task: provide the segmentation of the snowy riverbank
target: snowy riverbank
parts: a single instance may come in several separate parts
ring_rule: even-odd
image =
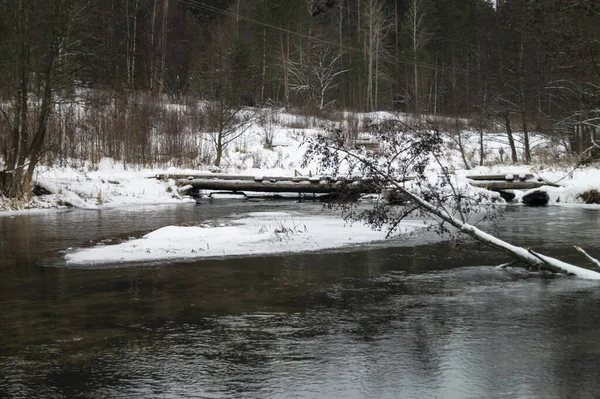
[[[34,183],[45,190],[47,194],[34,196],[30,202],[15,207],[13,203],[0,201],[0,214],[20,212],[43,209],[58,209],[70,207],[86,209],[108,209],[131,206],[182,203],[194,203],[194,200],[180,193],[175,180],[159,180],[152,177],[160,174],[183,175],[202,172],[210,174],[210,170],[206,168],[197,170],[175,168],[153,169],[137,168],[133,166],[125,167],[122,163],[109,159],[104,159],[97,165],[76,168],[68,167],[40,167],[34,178]],[[489,167],[477,167],[470,170],[455,168],[455,184],[463,190],[474,193],[484,191],[468,184],[467,175],[488,174],[528,173],[549,182],[558,184],[562,187],[546,186],[542,188],[550,197],[549,205],[581,205],[585,204],[582,194],[591,190],[600,191],[600,169],[589,168],[581,169],[545,168],[525,166],[497,165]],[[310,169],[301,169],[299,160],[288,168],[247,169],[235,168],[229,171],[250,176],[294,176],[295,171],[311,173]],[[516,191],[516,203],[527,192]],[[431,170],[431,177],[436,176],[436,170]]]
[[[548,205],[588,206],[600,209],[600,204],[587,204],[584,198],[584,194],[592,191],[600,191],[600,169],[591,167],[583,168],[545,167],[540,167],[521,165],[516,166],[504,165],[496,165],[492,167],[477,167],[468,171],[461,170],[455,173],[463,175],[520,173],[532,174],[537,178],[547,182],[559,185],[560,187],[549,186],[544,186],[538,189],[534,189],[526,191],[515,191],[516,197],[514,201],[519,202],[523,195],[528,192],[540,190],[546,192],[549,198]]]
[[[88,209],[106,209],[128,206],[193,202],[190,198],[181,195],[174,180],[163,181],[150,178],[158,174],[184,175],[201,172],[209,173],[215,169],[208,165],[198,164],[191,168],[172,166],[179,161],[159,167],[144,168],[137,165],[130,165],[104,157],[98,164],[76,161],[70,162],[68,166],[38,166],[32,180],[45,195],[36,195],[28,203],[16,203],[0,198],[0,211],[74,207]],[[445,135],[446,144],[441,165],[456,174],[455,184],[474,193],[481,191],[468,185],[466,176],[474,174],[487,174],[530,173],[549,182],[558,183],[561,187],[544,187],[550,198],[550,204],[584,204],[580,194],[590,190],[600,190],[600,168],[573,169],[566,163],[561,167],[549,165],[546,160],[558,161],[564,154],[564,148],[541,135],[531,134],[532,150],[536,164],[529,166],[504,164],[509,148],[504,134],[496,132],[486,132],[483,146],[483,154],[488,166],[477,167],[467,170],[465,163],[475,164],[481,150],[479,134],[465,129],[461,134],[464,155],[458,149],[455,136]],[[269,145],[265,145],[266,127],[256,123],[225,149],[220,172],[252,176],[293,176],[297,173],[304,175],[317,175],[321,172],[315,164],[302,165],[303,157],[306,150],[305,139],[323,131],[322,127],[335,122],[315,119],[309,123],[295,115],[281,112],[274,119],[278,122],[269,127]],[[355,118],[362,127],[367,120],[374,122],[399,116],[388,113],[343,114],[342,122],[337,122],[340,128],[349,128],[343,124],[351,117]],[[357,138],[361,143],[374,145],[372,136],[365,131],[359,131]],[[432,163],[425,172],[434,180],[440,172],[440,165]],[[516,192],[517,201],[524,192]],[[519,144],[519,133],[514,133]]]

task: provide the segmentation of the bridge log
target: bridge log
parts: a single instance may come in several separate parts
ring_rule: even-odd
[[[487,181],[491,180],[508,181],[520,180],[521,181],[529,180],[534,178],[534,174],[527,174],[519,173],[515,174],[511,173],[504,174],[479,175],[471,175],[465,176],[471,180],[478,180],[478,181],[482,180]]]
[[[482,188],[493,191],[510,190],[527,190],[549,185],[545,182],[518,181],[471,181],[470,184],[476,187]]]
[[[367,182],[355,182],[348,184],[343,184],[340,182],[316,182],[302,181],[298,182],[286,181],[277,182],[238,180],[197,179],[191,180],[179,180],[178,183],[192,186],[194,189],[219,191],[240,192],[266,192],[324,194],[336,193],[341,191],[359,193],[371,193],[375,192],[375,188]]]

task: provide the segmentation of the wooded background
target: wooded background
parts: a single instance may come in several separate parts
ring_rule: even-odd
[[[5,169],[0,175],[0,191],[16,197],[42,156],[71,157],[93,160],[103,155],[145,164],[158,153],[200,155],[182,132],[202,126],[208,129],[223,129],[224,120],[242,106],[279,106],[323,114],[338,109],[359,111],[394,110],[413,113],[463,117],[502,124],[507,132],[536,132],[564,136],[572,152],[584,153],[595,140],[600,104],[600,3],[596,0],[497,0],[497,4],[483,0],[0,0],[0,153]],[[199,99],[212,104],[214,112],[171,113],[165,103],[195,104]],[[161,128],[164,142],[157,153],[149,132]],[[523,161],[530,161],[527,144]],[[84,109],[69,105],[86,103]]]

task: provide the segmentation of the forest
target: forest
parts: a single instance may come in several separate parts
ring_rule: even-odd
[[[531,162],[528,138],[534,132],[558,138],[582,163],[599,156],[596,130],[600,123],[600,3],[594,0],[299,0],[43,0],[0,0],[0,114],[0,193],[11,198],[27,198],[35,166],[77,159],[95,162],[105,156],[145,166],[177,159],[182,165],[218,163],[229,132],[243,130],[248,109],[282,108],[301,114],[327,116],[340,110],[362,112],[385,110],[414,114],[466,118],[481,129],[499,125],[510,139],[512,163]],[[195,133],[219,131],[213,152]],[[524,135],[524,153],[518,156],[512,137],[513,131]]]

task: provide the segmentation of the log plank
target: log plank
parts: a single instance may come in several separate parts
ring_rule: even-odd
[[[360,193],[371,193],[375,191],[373,187],[367,183],[357,182],[347,185],[335,182],[329,183],[316,182],[316,183],[304,181],[294,182],[289,181],[285,182],[275,182],[239,180],[194,179],[192,180],[179,180],[178,183],[192,186],[194,189],[237,192],[242,192],[246,191],[255,192],[309,193],[320,194],[326,194],[344,191],[348,191]]]
[[[508,190],[527,190],[549,185],[544,182],[520,181],[474,181],[469,183],[476,187],[482,188],[493,191]]]

